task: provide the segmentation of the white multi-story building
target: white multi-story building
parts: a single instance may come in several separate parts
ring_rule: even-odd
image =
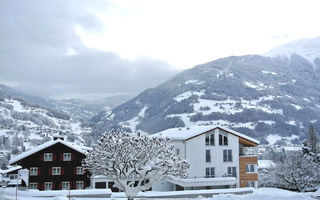
[[[185,190],[192,189],[206,189],[221,188],[244,187],[257,187],[258,183],[256,146],[259,144],[259,141],[240,133],[224,127],[216,126],[196,126],[192,127],[176,128],[166,130],[158,133],[156,135],[169,138],[171,143],[173,144],[175,153],[189,162],[190,166],[188,170],[189,176],[186,178],[170,178],[167,180],[154,185],[152,190],[159,191]]]

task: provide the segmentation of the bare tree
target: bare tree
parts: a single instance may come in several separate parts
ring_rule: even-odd
[[[116,132],[112,131],[107,134],[103,134],[96,144],[86,157],[83,162],[84,167],[89,170],[92,174],[99,175],[103,175],[114,182],[116,187],[125,192],[128,199],[132,199],[137,195],[139,191],[149,189],[155,182],[170,176],[176,176],[183,177],[187,176],[187,170],[190,164],[173,154],[173,146],[167,144],[168,139],[145,135],[141,135],[138,133],[128,133],[120,131]]]

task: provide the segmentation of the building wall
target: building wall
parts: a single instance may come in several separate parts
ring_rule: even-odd
[[[246,187],[247,180],[248,181],[253,181],[255,182],[255,186],[256,188],[258,179],[257,166],[258,160],[257,156],[240,156],[239,162],[240,172],[240,187]],[[247,173],[246,170],[246,165],[249,164],[254,164],[255,166],[255,173]]]
[[[215,177],[222,177],[227,175],[227,167],[236,167],[237,171],[237,178],[238,182],[237,186],[239,186],[239,141],[238,137],[233,135],[226,132],[222,132],[228,137],[228,145],[224,146],[219,146],[219,134],[220,129],[216,129],[212,132],[206,133],[210,134],[214,133],[215,142],[215,146],[205,146],[205,138],[206,134],[199,135],[186,141],[186,159],[190,165],[188,172],[190,177],[201,177],[205,176],[205,167],[215,167]],[[232,162],[223,162],[223,150],[228,150],[228,149],[232,150]],[[209,163],[206,162],[206,150],[211,150],[211,162]]]
[[[175,189],[175,185],[167,181],[162,181],[158,182],[152,185],[152,191],[174,191]]]
[[[174,150],[173,150],[176,155],[176,152],[178,148],[180,153],[180,155],[179,156],[184,159],[186,159],[186,154],[185,141],[170,141],[170,145],[171,143],[174,147]]]

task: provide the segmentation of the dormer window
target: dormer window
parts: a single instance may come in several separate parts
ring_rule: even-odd
[[[53,156],[52,153],[44,153],[44,161],[52,161],[53,160]]]
[[[63,161],[71,161],[71,153],[63,153]]]

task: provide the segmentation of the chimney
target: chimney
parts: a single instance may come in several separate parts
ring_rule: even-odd
[[[53,135],[53,139],[54,141],[59,139],[64,141],[64,136],[62,136],[55,134],[57,135]]]

